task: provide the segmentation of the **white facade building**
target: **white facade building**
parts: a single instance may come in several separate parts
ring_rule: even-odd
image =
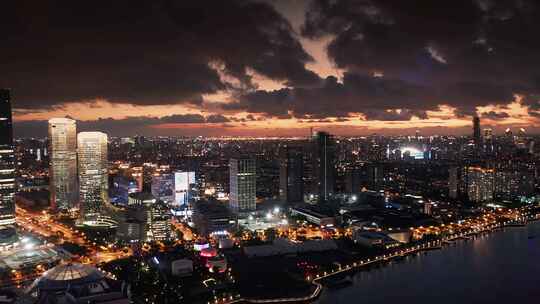
[[[175,198],[175,205],[182,206],[187,204],[191,198],[191,190],[193,184],[195,184],[195,172],[175,172],[174,176]]]
[[[80,204],[81,218],[83,221],[96,220],[99,216],[108,199],[108,175],[107,134],[100,132],[82,132],[78,134],[78,156]]]
[[[48,133],[50,157],[49,170],[50,182],[51,206],[56,210],[69,210],[77,207],[78,196],[77,181],[77,146],[76,121],[68,118],[53,118],[48,121]]]

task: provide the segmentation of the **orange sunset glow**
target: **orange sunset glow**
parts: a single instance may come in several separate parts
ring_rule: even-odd
[[[261,1],[259,10],[267,11],[273,17],[263,21],[248,18],[242,22],[253,22],[249,33],[240,33],[246,24],[239,26],[227,18],[237,18],[235,10],[217,19],[206,19],[195,28],[185,28],[182,23],[171,27],[160,27],[151,22],[131,25],[129,17],[112,22],[107,35],[100,41],[93,41],[96,20],[85,20],[88,31],[79,33],[78,43],[86,48],[74,48],[56,64],[50,63],[42,68],[20,67],[12,72],[13,82],[5,82],[5,87],[12,87],[14,99],[16,131],[22,135],[39,135],[39,130],[29,130],[50,118],[68,116],[113,134],[182,135],[295,136],[307,134],[310,128],[330,131],[340,135],[350,135],[411,133],[419,130],[427,134],[461,134],[469,132],[472,116],[480,116],[483,125],[499,132],[504,129],[525,127],[535,133],[540,125],[538,111],[537,90],[525,76],[536,72],[528,69],[535,65],[514,63],[503,72],[498,65],[511,64],[500,58],[507,49],[504,40],[481,36],[450,42],[407,19],[399,20],[404,28],[421,38],[409,42],[399,31],[392,42],[403,47],[403,52],[389,52],[373,33],[355,28],[352,36],[350,26],[363,18],[348,20],[346,15],[319,15],[316,6],[311,7],[309,1]],[[151,48],[139,43],[140,37],[131,37],[120,29],[130,25],[144,36]],[[50,29],[51,41],[64,39],[65,31]],[[22,62],[41,61],[35,54],[22,53]],[[231,37],[213,35],[216,24],[228,27],[222,31]],[[467,48],[482,53],[480,58],[467,58]],[[51,52],[62,53],[67,50],[50,43]],[[514,49],[516,58],[527,55],[525,50]],[[175,35],[176,39],[161,47],[163,39]],[[451,33],[468,30],[457,27],[448,29]],[[177,23],[176,16],[169,16],[166,22]],[[474,60],[477,68],[471,69],[467,60]],[[196,39],[186,46],[181,39]],[[38,41],[27,33],[26,41]],[[324,27],[334,21],[336,27]],[[96,63],[89,63],[87,58],[94,58]],[[376,10],[369,14],[383,14]],[[121,45],[113,42],[124,41]]]

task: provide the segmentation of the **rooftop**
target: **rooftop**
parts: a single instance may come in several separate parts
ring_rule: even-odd
[[[99,270],[91,266],[75,263],[68,263],[59,265],[45,272],[35,283],[40,290],[44,290],[65,289],[73,285],[84,285],[98,282],[104,279],[105,275]]]

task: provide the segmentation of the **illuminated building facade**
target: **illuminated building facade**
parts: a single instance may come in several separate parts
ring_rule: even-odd
[[[77,177],[77,145],[76,124],[75,120],[64,118],[53,118],[48,121],[48,132],[50,160],[49,169],[51,205],[54,210],[66,211],[75,208],[78,200]]]
[[[12,115],[10,95],[10,91],[6,89],[0,89],[0,229],[15,223],[15,208],[14,199],[16,191],[15,172],[15,160],[13,142]]]
[[[397,159],[414,160],[422,160],[424,159],[426,155],[424,150],[413,147],[401,147],[403,148],[394,150],[394,154],[398,155],[397,156]]]
[[[130,169],[130,175],[137,183],[138,192],[144,191],[143,190],[143,185],[144,183],[143,178],[144,168],[142,167],[134,167]]]
[[[146,241],[160,241],[169,240],[172,238],[171,221],[171,215],[169,207],[163,202],[155,198],[152,194],[145,192],[130,194],[129,197],[129,201],[127,211],[127,216],[128,220],[122,224],[129,225],[123,228],[127,230],[136,223],[143,223],[140,227],[142,238]]]
[[[299,147],[286,147],[280,152],[282,153],[280,161],[280,187],[279,191],[281,200],[287,202],[302,202],[304,194],[303,183],[303,174],[304,170],[303,161],[303,150]]]
[[[108,199],[108,175],[107,136],[105,133],[97,132],[82,132],[78,134],[78,161],[80,193],[80,204],[81,218],[83,221],[94,220],[98,218]]]
[[[235,212],[245,212],[254,211],[256,208],[256,163],[254,159],[248,158],[239,158],[237,159],[230,159],[229,167],[230,177],[230,184],[229,207]]]
[[[113,195],[114,203],[118,205],[126,205],[128,202],[128,198],[129,194],[140,192],[138,182],[132,178],[120,175],[113,178]]]
[[[158,201],[148,208],[148,216],[147,221],[148,225],[147,236],[147,240],[152,241],[164,241],[172,239],[171,226],[171,215],[169,207],[162,201]]]
[[[493,196],[495,188],[495,170],[476,166],[474,167],[467,167],[465,168],[467,176],[467,192],[469,200],[476,202],[482,202],[489,201],[493,200]]]
[[[325,201],[329,199],[334,192],[335,182],[336,160],[336,145],[333,136],[325,132],[318,132],[313,139],[313,154],[312,158],[314,163],[313,168],[315,179],[315,189],[312,189],[313,192],[317,191],[319,196],[319,201]]]
[[[534,195],[535,189],[535,170],[534,165],[517,162],[501,162],[474,166],[454,167],[449,169],[449,197],[456,198],[468,199],[473,202],[498,201],[504,200],[509,201],[521,200],[530,198]]]
[[[151,188],[151,192],[154,197],[168,204],[172,204],[175,200],[175,175],[166,173],[163,174],[152,176]]]
[[[192,191],[193,186],[196,182],[195,177],[195,172],[174,172],[174,196],[175,194],[174,201],[176,206],[183,206],[189,203],[193,195]]]
[[[523,163],[511,162],[497,165],[497,171],[495,174],[495,193],[497,199],[510,200],[532,197],[535,192],[535,169],[534,165]]]

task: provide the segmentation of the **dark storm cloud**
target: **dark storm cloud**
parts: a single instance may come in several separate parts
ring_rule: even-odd
[[[308,121],[326,121],[330,117],[345,119],[359,113],[368,120],[396,121],[427,118],[427,111],[436,110],[442,105],[456,107],[455,116],[460,117],[475,115],[478,106],[494,105],[505,106],[519,96],[531,115],[540,117],[540,43],[536,31],[540,26],[540,11],[536,1],[530,0],[311,0],[306,6],[273,0],[185,1],[160,0],[152,1],[76,1],[60,0],[34,1],[25,0],[5,2],[2,9],[11,13],[3,15],[0,26],[2,45],[0,49],[0,86],[12,87],[16,110],[41,110],[68,102],[104,98],[113,102],[146,105],[185,103],[203,108],[207,113],[221,113],[219,107],[203,101],[202,95],[228,89],[233,95],[234,102],[220,106],[227,111],[244,111],[258,115],[236,118],[191,114],[162,117],[157,123],[219,123],[251,121],[257,119],[294,117]],[[343,72],[343,78],[328,77],[324,80],[304,66],[313,60],[302,46],[290,23],[274,6],[284,13],[295,7],[294,13],[285,13],[299,29],[298,8],[307,8],[300,35],[308,39],[331,38],[327,48],[329,59]],[[284,83],[286,88],[272,91],[261,90],[251,79],[251,71]],[[124,120],[100,121],[103,126],[114,123],[134,127],[151,125],[150,118],[135,118]],[[240,84],[223,77],[222,73],[240,80]]]
[[[116,102],[144,105],[183,103],[202,104],[201,94],[212,93],[232,86],[222,80],[213,67],[217,65],[223,71],[240,79],[245,87],[254,87],[246,71],[251,69],[267,77],[296,86],[313,85],[319,81],[318,76],[303,66],[312,59],[304,50],[295,36],[289,22],[270,5],[261,2],[239,0],[219,1],[137,1],[127,0],[105,1],[74,1],[62,0],[30,1],[23,0],[3,2],[0,29],[2,44],[0,50],[0,87],[11,87],[16,108],[45,108],[67,102],[103,98]]]
[[[413,117],[417,117],[421,119],[426,119],[428,115],[424,112],[411,111],[411,110],[406,109],[404,110],[397,110],[375,111],[366,111],[365,115],[367,120],[395,121],[407,121],[413,118]]]
[[[482,114],[482,118],[490,119],[492,120],[496,120],[500,119],[509,118],[510,116],[509,114],[505,112],[500,112],[490,111],[488,112],[483,112]]]
[[[166,116],[161,118],[160,121],[164,123],[205,123],[205,117],[199,114],[176,114],[178,115],[174,115]],[[155,118],[151,120],[159,120]]]
[[[540,42],[535,32],[540,26],[540,12],[536,1],[520,0],[464,0],[442,1],[420,0],[413,1],[385,0],[347,1],[313,0],[310,4],[303,29],[303,36],[314,39],[329,35],[332,39],[328,47],[328,54],[338,67],[357,74],[369,75],[374,72],[383,73],[385,78],[404,81],[404,86],[420,86],[417,95],[421,96],[416,107],[407,106],[399,99],[388,99],[384,104],[390,109],[399,107],[432,109],[435,105],[446,104],[458,108],[456,114],[474,114],[476,107],[493,104],[504,105],[514,100],[514,93],[526,96],[539,93]]]
[[[235,103],[225,104],[222,106],[227,110],[244,110],[252,113],[261,112],[267,115],[275,117],[287,115],[289,110],[293,106],[292,102],[291,89],[282,89],[278,90],[270,91],[259,90],[243,95],[238,96],[239,102]]]
[[[187,124],[205,126],[210,125],[223,127],[225,123],[232,121],[228,117],[216,114],[216,115],[203,116],[199,114],[176,114],[159,118],[155,117],[142,116],[123,118],[125,119],[100,118],[96,120],[77,121],[77,131],[101,131],[109,134],[113,136],[122,135],[129,135],[147,133],[149,127],[165,124]],[[35,120],[33,121],[15,121],[14,126],[15,136],[20,137],[42,137],[47,136],[47,120]]]
[[[425,109],[436,109],[438,105],[434,102],[430,108],[420,101],[434,97],[433,93],[423,86],[407,83],[398,79],[381,78],[345,72],[342,84],[334,77],[329,77],[325,79],[322,86],[317,88],[295,88],[270,91],[258,91],[240,96],[238,103],[223,105],[228,110],[235,109],[255,113],[260,113],[275,117],[279,117],[290,111],[295,118],[308,118],[323,119],[327,117],[347,117],[351,113],[363,113],[367,119],[394,120],[409,120],[414,116],[424,119],[426,118]]]
[[[527,106],[528,112],[529,115],[540,118],[540,95],[538,94],[528,94],[528,95],[522,97],[522,103]]]
[[[212,115],[211,115],[206,118],[206,122],[209,123],[225,123],[230,122],[232,121],[228,118],[222,115],[216,114]]]

